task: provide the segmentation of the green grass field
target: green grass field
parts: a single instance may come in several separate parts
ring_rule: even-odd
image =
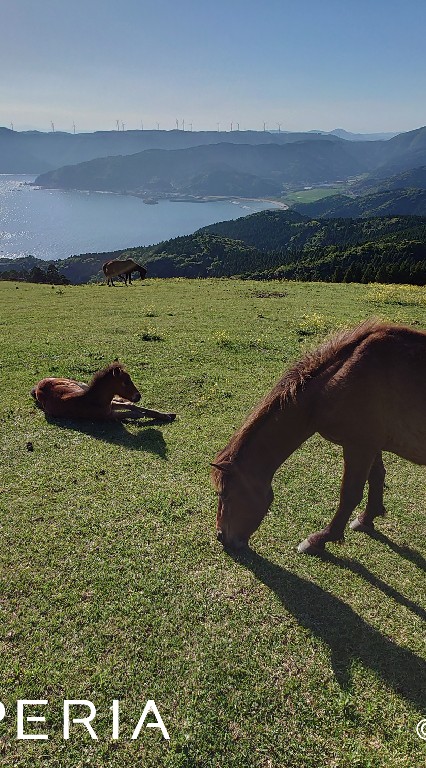
[[[287,194],[284,200],[288,203],[308,203],[315,202],[324,198],[339,194],[344,194],[343,188],[341,187],[329,188],[323,188],[325,187],[307,189]]]
[[[238,562],[225,553],[215,539],[215,497],[209,482],[209,462],[259,399],[289,365],[333,330],[376,316],[426,326],[425,289],[378,286],[246,282],[234,280],[147,280],[130,288],[95,286],[53,288],[26,284],[0,283],[1,378],[1,677],[0,698],[7,710],[0,727],[0,765],[38,767],[251,768],[419,768],[425,764],[426,743],[416,736],[416,724],[426,713],[424,470],[387,455],[387,518],[378,524],[381,534],[376,540],[348,531],[345,546],[331,545],[324,560],[296,554],[297,543],[327,522],[336,506],[342,466],[340,449],[315,437],[294,454],[276,475],[274,505],[252,540],[252,551]],[[177,411],[178,419],[171,425],[48,422],[29,397],[30,386],[48,374],[85,380],[116,357],[125,363],[147,407]],[[95,742],[81,725],[73,725],[69,741],[62,739],[63,699],[88,699],[97,707]],[[27,731],[50,734],[47,741],[16,740],[16,699],[48,699],[49,705],[26,713],[46,717],[46,723],[26,723]],[[130,738],[147,699],[154,699],[171,737],[166,742],[158,729],[143,728],[137,741]],[[111,704],[120,699],[120,739],[111,739]]]

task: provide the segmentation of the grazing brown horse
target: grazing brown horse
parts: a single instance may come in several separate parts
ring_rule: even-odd
[[[273,500],[272,479],[279,466],[303,443],[315,433],[343,447],[344,467],[338,510],[328,525],[318,532],[313,533],[298,546],[301,553],[321,554],[327,542],[342,541],[345,527],[353,510],[361,502],[365,483],[369,486],[366,510],[350,525],[354,530],[373,532],[375,517],[384,515],[383,496],[385,471],[381,451],[388,451],[417,464],[426,464],[426,333],[406,327],[370,320],[351,330],[340,333],[291,368],[258,406],[215,459],[211,478],[219,496],[217,519],[217,538],[226,546],[237,548],[246,545],[266,514]]]
[[[139,407],[134,404],[140,401],[141,396],[124,367],[119,362],[114,362],[96,373],[89,385],[69,379],[61,378],[44,378],[30,391],[37,403],[49,416],[74,419],[79,418],[95,420],[122,420],[133,418],[147,417],[168,422],[175,420],[175,414],[168,414]]]
[[[131,276],[132,272],[138,272],[141,279],[145,278],[147,272],[146,268],[138,264],[132,259],[125,260],[112,260],[104,263],[102,268],[107,281],[108,286],[114,286],[113,277],[121,277],[127,286],[127,279],[131,285],[132,281]]]

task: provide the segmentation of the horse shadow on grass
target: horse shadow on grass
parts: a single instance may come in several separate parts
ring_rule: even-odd
[[[326,551],[322,556],[323,559],[344,570],[348,570],[359,576],[399,604],[406,608],[426,622],[426,610],[409,598],[403,595],[374,574],[358,561],[353,561],[349,559],[338,557],[331,553]],[[419,553],[415,553],[420,557]]]
[[[342,600],[308,580],[298,576],[250,550],[232,557],[249,570],[272,591],[276,594],[285,609],[290,612],[301,625],[329,646],[333,671],[341,689],[351,688],[351,664],[358,659],[365,667],[372,670],[399,695],[409,701],[421,712],[426,711],[426,662],[410,650],[402,648],[369,624]]]
[[[426,560],[419,552],[405,545],[401,546],[379,531],[375,531],[369,535],[371,535],[371,537],[383,544],[389,548],[398,555],[414,564],[421,570],[426,571]]]
[[[132,420],[133,425],[139,427],[138,431],[129,431],[123,422],[116,421],[84,421],[64,419],[59,420],[46,415],[46,420],[57,427],[68,430],[73,430],[111,444],[120,445],[129,450],[138,450],[158,455],[161,459],[167,459],[167,446],[162,432],[153,426],[159,423],[151,419],[141,422]]]

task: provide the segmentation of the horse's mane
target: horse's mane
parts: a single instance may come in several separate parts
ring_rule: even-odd
[[[241,427],[233,436],[228,444],[216,457],[215,462],[233,461],[242,444],[244,444],[247,438],[263,422],[263,417],[268,415],[273,409],[281,410],[288,404],[295,402],[308,383],[326,369],[332,363],[343,363],[358,345],[373,333],[388,329],[390,324],[383,323],[374,317],[351,329],[345,329],[327,339],[318,347],[307,354],[290,368],[267,395],[255,408]]]
[[[118,361],[114,361],[114,362],[108,365],[94,374],[89,384],[89,389],[91,389],[98,381],[102,379],[107,375],[115,370],[122,372],[126,371],[125,370],[124,366],[120,363]]]

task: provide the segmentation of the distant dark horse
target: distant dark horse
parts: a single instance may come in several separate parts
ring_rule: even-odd
[[[105,276],[107,279],[107,285],[114,286],[113,277],[119,277],[124,280],[125,284],[132,284],[132,280],[131,276],[132,272],[138,272],[141,279],[145,278],[147,272],[146,268],[138,264],[133,259],[129,259],[125,260],[112,260],[105,263],[102,268]]]
[[[141,396],[124,367],[118,362],[114,362],[95,374],[90,384],[81,383],[71,379],[61,378],[45,378],[33,387],[31,394],[47,415],[58,418],[102,420],[119,420],[146,417],[168,422],[175,420],[175,414],[168,414],[141,408],[134,404],[140,401]]]
[[[426,332],[372,320],[339,334],[308,355],[286,373],[213,461],[212,480],[219,496],[217,519],[217,537],[224,545],[237,548],[245,545],[265,516],[273,500],[272,479],[279,466],[315,432],[343,448],[344,468],[339,507],[331,521],[321,530],[310,535],[299,546],[299,551],[310,554],[322,553],[326,543],[342,540],[350,514],[361,501],[366,481],[369,486],[366,510],[350,524],[353,530],[374,532],[374,518],[384,515],[383,496],[385,472],[381,451],[388,451],[417,464],[426,465]]]

